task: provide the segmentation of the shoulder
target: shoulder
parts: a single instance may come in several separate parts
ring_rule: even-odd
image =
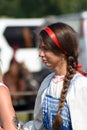
[[[8,87],[4,84],[5,83],[0,82],[0,96],[6,94],[7,95],[9,91]]]
[[[73,85],[78,87],[75,88],[79,87],[77,88],[82,88],[87,87],[87,77],[84,76],[80,74],[76,74],[72,80],[71,83]]]
[[[46,76],[44,80],[42,81],[41,85],[43,85],[44,84],[50,82],[50,81],[54,75],[56,73],[50,73],[50,74]],[[48,82],[47,82],[47,81],[48,81]]]
[[[48,74],[44,79],[42,83],[46,81],[51,79],[54,75],[56,73],[51,72],[53,73]]]
[[[70,83],[67,95],[67,100],[69,103],[69,100],[72,105],[72,102],[77,100],[78,101],[87,100],[87,77],[84,76],[80,74],[76,74],[71,81],[71,83]]]
[[[2,82],[0,82],[0,90],[1,88],[8,89],[8,87]]]
[[[8,103],[11,99],[11,98],[10,95],[11,97],[9,89],[7,87],[4,83],[0,83],[0,106],[2,104],[6,104],[7,101]],[[3,101],[4,99],[4,103]]]
[[[47,87],[49,84],[52,78],[55,74],[56,73],[51,73],[47,76],[46,76],[44,80],[43,80],[39,89],[39,92],[43,91],[46,87],[47,89]]]
[[[83,92],[83,94],[85,90],[87,93],[87,77],[84,76],[80,74],[76,74],[71,81],[71,82],[69,86],[68,93],[71,94],[71,93],[75,95],[75,94]]]

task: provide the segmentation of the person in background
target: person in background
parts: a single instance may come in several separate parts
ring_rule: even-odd
[[[14,59],[16,58],[12,58],[11,62],[10,60],[9,70],[8,68],[7,73],[6,71],[3,75],[3,80],[4,84],[8,87],[11,93],[13,93],[14,91],[14,93],[18,91],[19,83],[19,70],[20,66],[19,63]],[[19,98],[18,95],[12,95],[12,101],[15,103],[18,98]]]
[[[80,52],[77,34],[72,27],[64,23],[58,22],[59,23],[54,23],[48,26],[40,32],[40,41],[39,46],[40,48],[39,55],[46,66],[53,69],[54,72],[53,72],[46,77],[41,84],[36,99],[34,111],[34,120],[28,122],[24,125],[23,130],[86,130],[87,128],[87,79],[81,72],[78,67],[78,60],[79,52]]]
[[[39,85],[38,81],[34,78],[33,74],[28,70],[24,62],[18,62],[15,57],[15,56],[14,54],[11,60],[9,65],[9,69],[3,74],[3,81],[5,85],[9,88],[11,95],[11,97],[14,109],[16,110],[14,111],[19,111],[23,110],[32,109],[34,108],[34,104],[36,95],[31,95],[26,96],[25,93],[30,91],[35,92],[37,91]],[[20,96],[19,93],[23,92],[22,93],[24,94]],[[29,105],[30,104],[32,105]]]
[[[18,120],[12,104],[10,93],[8,87],[3,83],[2,78],[3,80],[1,70],[0,68],[0,130],[21,130],[21,126],[19,125],[19,121]],[[0,67],[1,69],[1,64]]]

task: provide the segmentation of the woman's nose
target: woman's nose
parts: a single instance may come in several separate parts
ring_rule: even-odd
[[[43,57],[44,56],[44,52],[45,51],[41,50],[39,52],[39,57]]]

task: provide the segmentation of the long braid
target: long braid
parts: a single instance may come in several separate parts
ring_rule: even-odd
[[[77,61],[74,61],[77,59],[75,59],[71,56],[69,56],[67,60],[67,65],[68,63],[67,68],[67,72],[64,79],[63,88],[61,93],[60,100],[58,108],[58,112],[55,119],[53,126],[53,130],[60,130],[60,126],[62,122],[61,112],[64,105],[64,101],[65,102],[68,89],[70,82],[76,72],[77,68]]]
[[[67,71],[64,79],[62,91],[60,97],[60,101],[58,107],[58,112],[55,118],[55,120],[53,124],[53,130],[60,130],[60,128],[62,121],[61,113],[64,106],[64,105],[66,98],[69,85],[73,77],[76,72],[77,68],[79,51],[79,47],[77,35],[75,31],[68,25],[63,23],[55,23],[51,25],[50,25],[46,28],[44,29],[46,30],[42,30],[40,34],[42,38],[43,42],[48,48],[51,51],[59,56],[60,54],[64,54],[66,58],[65,60],[67,61],[67,68],[66,72]]]

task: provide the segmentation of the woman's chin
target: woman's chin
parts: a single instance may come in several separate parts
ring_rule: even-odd
[[[46,67],[52,67],[50,64],[46,63],[45,62]]]

